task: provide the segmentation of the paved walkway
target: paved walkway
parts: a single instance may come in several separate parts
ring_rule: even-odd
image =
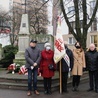
[[[52,95],[44,95],[44,93],[42,92],[40,92],[40,95],[36,96],[38,95],[32,94],[32,96],[27,96],[26,94],[27,92],[26,91],[14,90],[4,89],[0,89],[0,98],[98,98],[98,93],[93,92],[95,91],[91,92],[87,92],[86,90],[88,89],[88,83],[87,82],[83,84],[80,84],[79,90],[80,88],[79,92],[74,92],[70,89],[73,89],[70,87],[68,88],[69,92],[70,93],[65,94],[67,93],[59,94],[59,92],[57,91],[52,93]]]

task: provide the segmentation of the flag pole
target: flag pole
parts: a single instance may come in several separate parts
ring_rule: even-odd
[[[59,73],[60,83],[59,81],[60,85],[60,94],[62,94],[62,71],[61,60],[60,61],[59,67],[60,65],[59,69]]]

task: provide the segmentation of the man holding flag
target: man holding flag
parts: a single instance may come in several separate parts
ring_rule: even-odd
[[[65,50],[63,38],[61,31],[61,19],[62,18],[58,17],[58,21],[57,28],[56,35],[54,39],[54,59],[55,63],[58,63],[59,61],[62,61],[60,60],[64,57],[65,53]],[[62,93],[62,79],[61,76],[62,78],[61,71],[61,62],[60,63],[60,93]]]
[[[62,67],[62,91],[66,93],[68,93],[67,88],[67,84],[68,76],[70,79],[70,71],[72,70],[73,66],[73,62],[74,60],[72,51],[68,48],[67,43],[65,40],[64,44],[66,53],[62,59],[61,61]]]

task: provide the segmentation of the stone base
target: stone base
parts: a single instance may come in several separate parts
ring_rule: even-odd
[[[17,64],[24,65],[25,63],[25,61],[24,52],[18,52],[15,56],[15,58],[13,62]]]

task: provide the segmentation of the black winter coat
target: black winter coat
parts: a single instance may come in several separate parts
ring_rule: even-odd
[[[69,56],[70,62],[70,67],[72,71],[73,63],[73,59],[74,61],[73,56],[73,54],[71,50],[67,48],[66,51],[67,55]],[[62,72],[69,72],[69,68],[65,60],[64,59],[63,57],[61,61],[62,67]]]
[[[86,69],[89,71],[94,71],[98,70],[98,51],[97,53],[96,48],[94,51],[90,51],[90,50],[86,52],[85,56],[86,62]]]

